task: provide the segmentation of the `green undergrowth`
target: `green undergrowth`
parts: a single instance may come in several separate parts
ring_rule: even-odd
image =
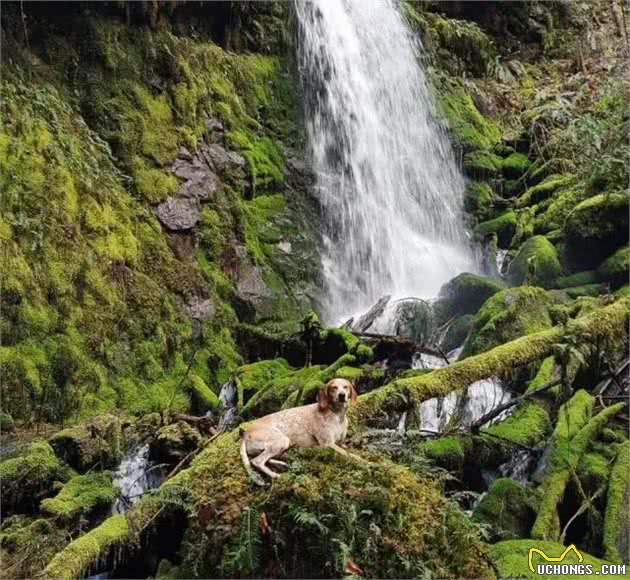
[[[197,512],[202,514],[197,523],[193,522],[183,543],[183,567],[189,575],[259,575],[265,567],[274,567],[278,576],[293,577],[328,574],[342,575],[350,557],[368,576],[387,577],[431,572],[442,577],[488,575],[487,561],[476,530],[456,507],[445,500],[434,482],[420,477],[376,455],[368,455],[369,465],[344,458],[330,450],[303,450],[290,453],[290,471],[274,482],[270,489],[262,490],[249,483],[238,456],[238,434],[226,434],[196,458],[190,469],[177,476],[172,484],[190,486]],[[301,556],[306,541],[314,557],[305,561]],[[262,548],[267,542],[274,547],[270,552]],[[268,527],[260,524],[263,511]],[[218,515],[208,518],[202,515],[211,513]],[[202,543],[197,539],[203,529]]]

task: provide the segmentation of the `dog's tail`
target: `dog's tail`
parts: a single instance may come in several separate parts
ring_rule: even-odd
[[[253,470],[249,457],[247,453],[247,443],[244,436],[241,437],[240,454],[243,465],[249,476],[252,481],[257,485],[262,486],[266,485],[264,481],[260,475]]]

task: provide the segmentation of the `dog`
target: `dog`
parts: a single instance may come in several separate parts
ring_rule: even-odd
[[[343,455],[352,457],[363,462],[363,459],[348,452],[339,445],[345,438],[347,431],[347,420],[346,413],[348,402],[356,402],[357,394],[352,384],[344,379],[334,378],[318,391],[316,403],[280,411],[257,419],[246,429],[241,438],[240,453],[243,465],[254,482],[264,486],[264,481],[254,472],[252,465],[260,472],[273,479],[278,478],[279,474],[270,469],[267,463],[279,467],[288,467],[287,463],[275,459],[291,448],[328,447]]]

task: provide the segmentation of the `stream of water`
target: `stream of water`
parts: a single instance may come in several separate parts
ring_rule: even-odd
[[[380,297],[390,293],[394,299],[407,296],[434,297],[443,283],[462,271],[475,271],[475,263],[461,219],[464,182],[445,131],[433,120],[433,106],[420,60],[421,48],[395,2],[384,0],[364,2],[312,0],[294,4],[298,22],[299,62],[304,87],[308,135],[319,194],[326,221],[323,249],[323,268],[326,286],[325,315],[329,322],[340,322],[372,305]]]

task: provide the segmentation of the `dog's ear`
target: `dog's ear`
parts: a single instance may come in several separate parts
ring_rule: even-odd
[[[351,400],[353,404],[357,402],[358,396],[353,384],[351,382],[350,384],[350,392]]]
[[[328,388],[328,384],[319,389],[317,396],[317,401],[319,406],[319,410],[323,412],[327,410],[329,405]]]

